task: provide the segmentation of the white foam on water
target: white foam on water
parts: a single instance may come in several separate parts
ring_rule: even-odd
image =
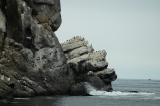
[[[95,96],[123,96],[136,95],[146,95],[144,96],[154,95],[154,93],[140,92],[137,93],[133,92],[127,92],[115,91],[109,92],[95,89],[95,88],[88,83],[84,83],[87,84],[85,86],[87,90],[88,94]]]
[[[89,94],[92,95],[103,96],[107,95],[105,96],[123,96],[136,95],[144,95],[149,96],[147,95],[152,95],[155,93],[151,93],[141,92],[137,93],[125,92],[115,91],[111,92],[101,91],[97,90],[95,91],[90,91]]]
[[[16,100],[29,100],[31,98],[13,98]]]

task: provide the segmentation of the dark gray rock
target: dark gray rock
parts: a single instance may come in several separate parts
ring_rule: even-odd
[[[102,80],[98,77],[95,75],[90,75],[92,76],[88,76],[86,81],[89,83],[98,90],[103,90],[103,88],[105,85],[106,84],[102,81],[104,80]]]
[[[0,21],[1,19],[0,24],[0,31],[2,32],[6,32],[6,20],[4,15],[2,11],[1,10],[0,8]]]
[[[68,64],[66,58],[64,54],[61,46],[54,32],[56,30],[57,30],[61,23],[60,8],[60,0],[0,0],[1,9],[0,10],[0,19],[3,21],[0,21],[0,34],[1,42],[0,44],[2,49],[0,51],[0,93],[0,97],[5,97],[10,95],[13,96],[18,96],[22,97],[40,95],[63,94],[67,94],[70,88],[70,84],[74,83],[73,77],[73,73]]]
[[[101,71],[96,72],[95,75],[96,75],[102,79],[105,80],[103,81],[107,83],[113,81],[117,79],[117,76],[114,69],[112,68],[109,68],[105,69]]]
[[[74,95],[75,96],[79,95],[84,96],[88,95],[87,90],[85,86],[85,82],[79,82],[81,83],[77,83],[72,86],[71,85],[70,91],[70,95]]]
[[[1,10],[0,8],[0,49],[2,50],[4,44],[3,40],[4,40],[6,29],[6,19],[2,11]]]
[[[61,24],[61,17],[60,10],[61,12],[60,4],[60,0],[33,0],[33,3],[32,0],[29,0],[31,6],[33,10],[32,12],[35,17],[36,17],[40,24],[41,23],[47,23],[50,27],[51,25],[52,30],[55,31],[58,29]]]
[[[55,1],[53,0],[33,0],[34,3],[44,4],[53,5],[55,4]]]
[[[4,98],[9,96],[24,97],[40,95],[62,94],[81,95],[88,95],[87,91],[85,86],[86,82],[89,83],[97,89],[109,91],[112,89],[111,81],[113,81],[117,78],[114,70],[108,71],[108,63],[106,60],[106,56],[107,54],[105,50],[99,51],[95,51],[88,43],[84,38],[78,36],[71,39],[61,45],[58,40],[54,32],[58,29],[61,24],[60,4],[60,0],[0,0],[0,65],[0,98]]]
[[[85,82],[89,83],[91,86],[95,87],[95,89],[99,90],[112,91],[112,87],[111,82],[115,80],[116,80],[117,76],[114,70],[115,69],[108,68],[108,63],[106,60],[106,56],[107,54],[105,50],[98,51],[94,51],[93,47],[88,44],[88,41],[87,41],[83,38],[79,36],[75,36],[77,37],[74,37],[61,44],[66,57],[67,57],[67,61],[70,66],[73,70],[75,74],[74,75],[75,84],[71,87],[71,95],[72,93],[75,95],[85,95],[87,94],[87,90],[85,87]]]

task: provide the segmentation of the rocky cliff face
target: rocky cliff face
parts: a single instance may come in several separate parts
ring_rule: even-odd
[[[90,83],[90,84],[98,90],[112,91],[112,87],[111,82],[115,80],[116,80],[117,76],[113,68],[108,68],[108,63],[106,60],[106,56],[107,54],[105,50],[97,51],[94,50],[92,46],[88,44],[88,41],[87,41],[83,38],[79,36],[76,36],[71,39],[66,41],[67,42],[62,43],[62,47],[66,57],[67,57],[67,62],[70,66],[74,73],[74,77],[75,83],[72,85],[71,90],[71,94],[76,95],[87,95],[87,92],[85,86],[86,82]]]
[[[10,96],[16,96],[21,97],[41,95],[64,94],[82,95],[86,95],[85,82],[89,82],[90,83],[97,88],[109,91],[112,89],[111,85],[111,81],[116,80],[116,75],[114,70],[108,68],[108,64],[105,59],[106,53],[105,51],[94,51],[92,47],[88,46],[87,41],[80,37],[76,37],[66,42],[61,45],[58,40],[54,33],[59,27],[61,23],[60,4],[60,0],[0,0],[0,98],[4,98]]]
[[[60,0],[0,0],[0,50],[1,48],[0,55],[0,97],[4,97],[9,95],[20,96],[29,96],[47,94],[45,95],[52,94],[63,94],[67,93],[73,80],[72,75],[72,71],[68,71],[70,70],[66,62],[66,58],[64,54],[60,44],[54,32],[57,30],[61,23],[60,6]]]

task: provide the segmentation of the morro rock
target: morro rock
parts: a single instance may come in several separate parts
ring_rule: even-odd
[[[88,46],[88,42],[83,38],[77,36],[64,43],[60,44],[54,32],[58,29],[61,24],[60,4],[60,0],[0,0],[0,98],[17,97],[24,97],[42,95],[59,95],[63,94],[80,95],[87,95],[86,82],[90,83],[93,86],[97,89],[109,91],[113,91],[112,90],[111,82],[117,78],[115,71],[112,69],[108,68],[108,63],[106,60],[106,56],[107,54],[105,50],[99,51],[94,51],[93,46]]]

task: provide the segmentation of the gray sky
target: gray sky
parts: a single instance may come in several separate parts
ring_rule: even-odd
[[[118,78],[143,79],[149,79],[147,78],[156,79],[160,79],[160,0],[61,0],[62,14],[62,24],[60,28],[56,33],[61,43],[62,42],[72,37],[77,35],[84,36],[92,44],[94,48],[98,50],[105,49],[108,53],[107,57],[110,67],[114,67],[118,75]]]

